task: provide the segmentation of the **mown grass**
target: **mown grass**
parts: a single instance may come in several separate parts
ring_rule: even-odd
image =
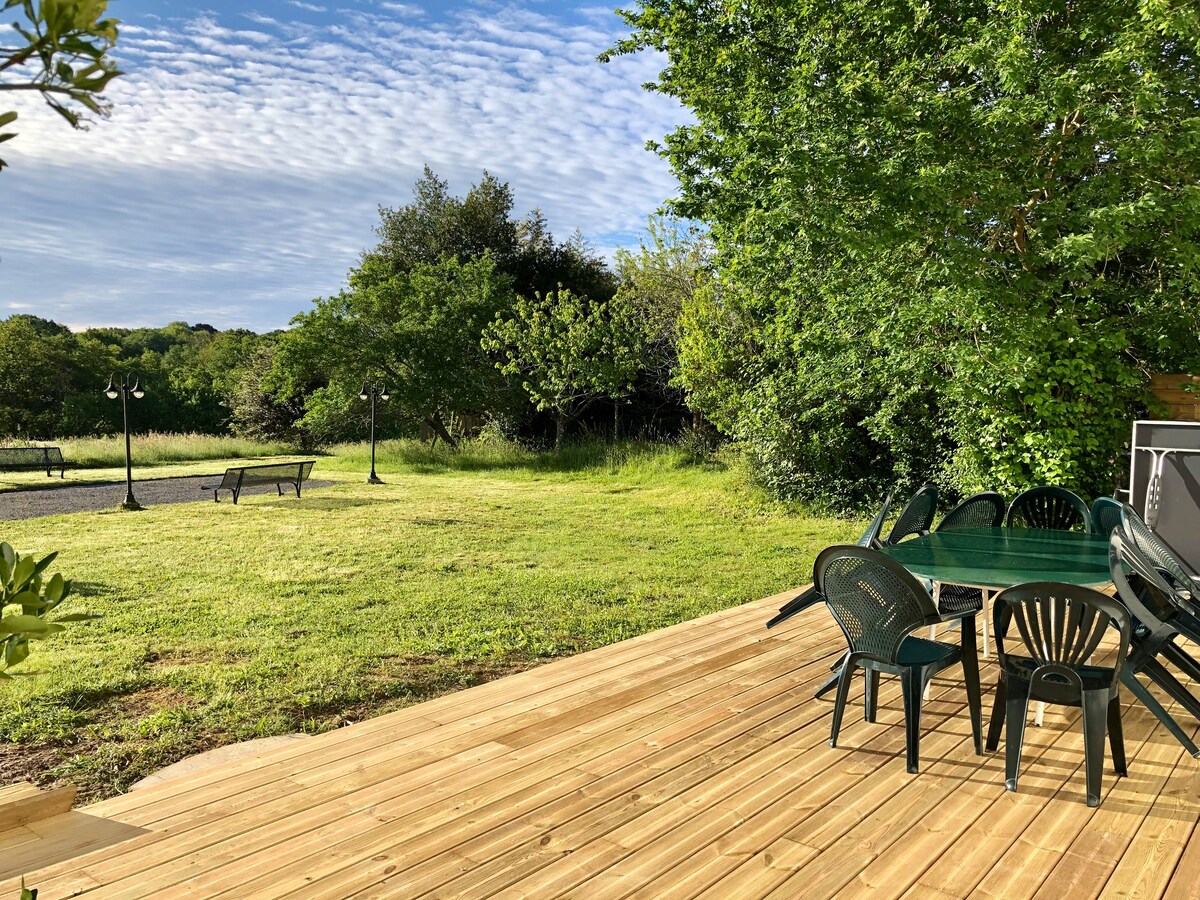
[[[27,667],[38,673],[0,686],[6,700],[0,715],[0,779],[70,780],[91,798],[112,794],[171,761],[224,743],[284,732],[325,730],[464,686],[806,583],[817,550],[855,535],[855,523],[813,517],[767,502],[729,462],[701,462],[679,450],[639,446],[581,449],[553,457],[502,447],[471,447],[456,455],[400,442],[383,448],[377,466],[387,485],[365,485],[364,448],[345,447],[318,463],[346,479],[300,498],[245,497],[239,506],[201,502],[152,508],[140,513],[100,512],[4,523],[4,538],[26,552],[62,551],[56,567],[78,583],[68,609],[104,615],[39,645]]]

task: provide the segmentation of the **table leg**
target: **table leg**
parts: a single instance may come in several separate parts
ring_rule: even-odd
[[[988,625],[989,615],[989,602],[991,598],[989,591],[985,589],[981,589],[982,597],[982,610],[981,614],[983,638],[982,645],[983,657],[988,658],[990,649]]]
[[[932,595],[934,607],[940,609],[940,597],[941,583],[934,581]],[[936,640],[936,625],[930,625],[928,635],[929,640]],[[926,688],[926,700],[928,696],[928,685]]]

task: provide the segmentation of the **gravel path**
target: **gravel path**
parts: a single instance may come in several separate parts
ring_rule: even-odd
[[[104,510],[116,507],[125,498],[126,484],[122,481],[81,485],[57,485],[0,493],[0,520],[12,520],[67,513]],[[212,502],[212,495],[201,491],[200,485],[220,480],[220,474],[215,475],[154,479],[134,482],[134,497],[144,506],[201,501]],[[243,496],[262,493],[276,493],[272,485],[243,489]],[[333,482],[324,481],[307,481],[303,489],[326,486]],[[221,503],[230,502],[229,494],[224,492]],[[293,496],[291,487],[285,486],[285,496]]]

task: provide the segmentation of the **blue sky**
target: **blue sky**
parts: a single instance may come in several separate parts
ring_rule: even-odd
[[[22,102],[18,137],[3,146],[10,168],[0,171],[0,314],[33,313],[77,327],[155,325],[178,319],[262,330],[283,326],[315,297],[335,292],[372,238],[379,207],[404,204],[425,163],[463,194],[485,168],[513,186],[518,214],[540,206],[560,239],[578,228],[603,253],[634,242],[644,222],[676,188],[666,164],[643,148],[684,119],[676,103],[641,89],[662,63],[648,54],[600,65],[594,58],[625,30],[610,6],[545,0],[434,2],[379,0],[221,0],[200,4],[162,0],[110,0],[110,12],[124,22],[117,55],[127,74],[108,89],[114,115],[78,133],[43,106]]]

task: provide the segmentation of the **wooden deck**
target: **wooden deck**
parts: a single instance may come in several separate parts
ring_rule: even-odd
[[[1200,890],[1200,768],[1140,707],[1128,706],[1125,719],[1130,776],[1120,780],[1106,770],[1102,808],[1090,811],[1083,802],[1082,742],[1075,713],[1050,710],[1043,728],[1029,728],[1020,792],[1004,792],[1001,755],[975,757],[957,678],[936,679],[925,709],[921,775],[909,776],[904,767],[902,714],[896,682],[885,679],[879,724],[865,724],[856,704],[837,749],[827,747],[831,702],[811,699],[841,641],[824,609],[812,610],[767,633],[762,624],[782,598],[770,598],[549,665],[206,772],[47,820],[27,835],[0,835],[6,859],[60,860],[26,874],[42,900],[64,897],[359,897],[408,896],[812,898],[829,897],[992,898],[1197,897]],[[0,884],[0,896],[15,897],[14,882]]]

